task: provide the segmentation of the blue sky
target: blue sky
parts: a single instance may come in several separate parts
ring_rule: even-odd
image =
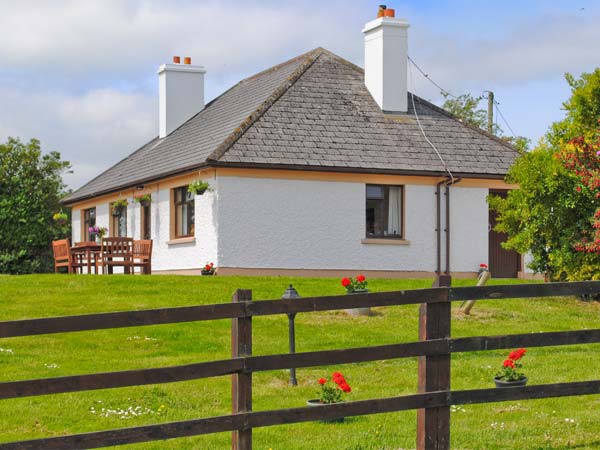
[[[328,1],[228,1],[56,0],[52,2],[1,0],[0,29],[5,30],[0,45],[0,142],[11,136],[41,139],[44,150],[58,150],[74,165],[74,173],[66,178],[71,187],[77,187],[125,156],[157,134],[157,67],[175,55],[191,56],[194,63],[206,66],[206,97],[208,101],[244,77],[320,45],[362,66],[363,62],[362,25],[374,17],[379,1],[366,0]],[[502,112],[516,133],[537,141],[551,124],[562,117],[561,104],[570,95],[563,74],[594,70],[599,61],[595,43],[600,42],[600,5],[593,1],[457,1],[387,1],[397,14],[410,20],[409,47],[412,58],[437,82],[454,94],[469,92],[478,96],[485,90],[494,90]],[[438,90],[413,70],[412,91],[439,104],[443,101]]]

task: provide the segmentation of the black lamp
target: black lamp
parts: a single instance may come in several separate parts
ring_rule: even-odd
[[[295,325],[294,321],[295,319],[296,313],[288,313],[289,335],[289,350],[290,354],[295,354]],[[294,287],[290,284],[281,298],[282,299],[295,299],[300,298],[300,296]],[[290,370],[290,385],[297,386],[296,372],[296,368],[293,366]]]

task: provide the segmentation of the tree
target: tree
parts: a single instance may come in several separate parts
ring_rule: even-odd
[[[450,98],[450,94],[446,92],[441,92],[445,99],[442,108],[449,112],[461,121],[469,125],[488,131],[487,123],[488,119],[487,109],[483,109],[479,108],[479,104],[485,98],[482,96],[474,97],[469,93],[460,95],[457,97]],[[505,136],[503,130],[498,124],[494,123],[492,128],[493,134],[501,138],[521,152],[528,151],[530,140],[522,136]]]
[[[460,95],[456,97],[450,98],[450,94],[441,92],[445,99],[442,107],[460,120],[473,126],[483,129],[487,129],[487,111],[483,109],[479,109],[479,104],[483,98],[482,96],[474,97],[469,93]]]
[[[61,210],[60,199],[65,193],[65,185],[62,180],[62,174],[70,168],[70,162],[62,161],[59,152],[42,154],[39,141],[34,139],[26,144],[17,139],[9,138],[5,144],[0,144],[0,273],[18,274],[50,271],[52,267],[51,240],[65,236],[69,231],[69,226],[54,220],[53,215]]]
[[[553,123],[545,137],[557,152],[560,148],[573,139],[581,136],[585,137],[588,141],[592,140],[596,132],[600,115],[600,69],[596,68],[592,73],[582,73],[579,80],[569,73],[565,74],[565,78],[571,89],[571,97],[562,105],[566,113],[564,120]]]
[[[507,180],[519,185],[519,189],[510,191],[506,199],[490,198],[490,206],[499,212],[497,230],[507,233],[509,237],[503,246],[524,253],[528,252],[534,257],[530,267],[537,272],[546,273],[552,280],[567,280],[600,279],[600,145],[598,123],[600,116],[600,69],[590,74],[583,74],[578,80],[567,73],[566,78],[572,90],[571,98],[565,103],[566,117],[550,127],[545,139],[532,151],[519,157],[509,172]]]

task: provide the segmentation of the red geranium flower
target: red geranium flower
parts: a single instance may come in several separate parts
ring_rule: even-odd
[[[327,380],[324,378],[320,378],[318,381],[319,384],[322,385],[326,384]]]
[[[365,277],[365,276],[361,274],[357,276],[356,279],[359,282],[364,282],[366,278]]]
[[[513,360],[509,359],[508,359],[503,362],[503,367],[509,367],[514,369],[515,368],[515,364]]]
[[[341,282],[342,286],[346,287],[351,284],[351,280],[347,278],[342,278]]]
[[[339,385],[340,389],[344,392],[346,393],[350,393],[351,392],[351,388],[345,381]]]
[[[526,349],[522,348],[520,348],[520,349],[512,351],[509,355],[509,359],[516,361],[522,358],[526,352]]]

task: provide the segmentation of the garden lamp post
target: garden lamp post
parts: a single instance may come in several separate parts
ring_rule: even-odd
[[[290,354],[295,354],[295,325],[294,321],[295,319],[296,313],[288,313],[289,337],[289,350]],[[295,299],[300,298],[300,296],[294,287],[290,284],[281,298],[282,299]],[[290,370],[290,385],[297,386],[296,372],[296,368],[292,367]]]

